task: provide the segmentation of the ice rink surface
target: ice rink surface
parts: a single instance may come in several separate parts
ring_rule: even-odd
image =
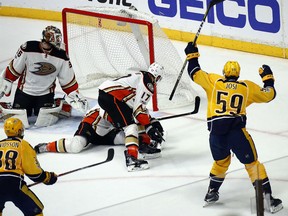
[[[240,216],[255,215],[254,191],[243,165],[238,162],[237,158],[233,157],[226,179],[220,190],[220,198],[218,204],[203,208],[204,200],[209,181],[208,177],[213,161],[209,150],[208,133],[205,120],[206,108],[206,101],[204,91],[194,83],[193,88],[198,92],[201,98],[200,110],[198,114],[167,120],[161,122],[168,135],[164,144],[161,158],[149,160],[150,169],[145,171],[128,173],[125,164],[124,153],[124,146],[92,146],[78,154],[66,154],[48,153],[39,155],[38,159],[45,170],[61,173],[105,160],[108,148],[114,147],[115,156],[112,162],[73,173],[59,178],[57,183],[51,186],[41,184],[31,187],[45,205],[44,215],[49,216],[137,216],[165,216],[186,215],[209,216]],[[264,163],[272,186],[273,195],[283,201],[284,209],[275,215],[288,216],[288,116],[286,112],[288,108],[288,60],[204,46],[199,45],[199,51],[201,56],[199,61],[203,70],[210,72],[221,73],[223,66],[227,60],[237,60],[241,66],[241,74],[240,79],[249,79],[261,85],[261,79],[258,74],[258,68],[263,64],[267,64],[272,68],[276,81],[275,85],[277,92],[277,98],[268,104],[253,104],[247,109],[248,117],[247,128],[256,143],[260,162]],[[48,25],[55,25],[62,29],[60,23],[27,19],[0,17],[0,71],[4,68],[15,54],[20,45],[28,40],[39,40],[43,29]],[[31,127],[25,131],[25,138],[33,146],[41,142],[48,142],[64,137],[72,137],[81,119],[80,113],[74,112],[73,118],[61,120],[55,125],[44,128]],[[163,116],[187,112],[193,109],[192,105],[185,107],[160,111],[152,114],[156,116]],[[11,203],[7,203],[2,216],[19,216],[23,214]],[[186,43],[174,42],[182,58],[185,59],[184,50]],[[91,103],[95,102],[96,89],[83,91],[84,95],[91,98]],[[0,122],[0,138],[4,138],[3,122]],[[26,177],[27,184],[33,183]],[[183,78],[188,78],[185,71]]]

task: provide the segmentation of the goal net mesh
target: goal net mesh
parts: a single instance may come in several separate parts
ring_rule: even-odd
[[[158,22],[153,16],[130,9],[100,8],[83,7],[75,9],[64,8],[63,13],[63,25],[64,41],[76,74],[80,89],[85,89],[99,86],[103,81],[120,77],[137,70],[147,70],[148,66],[155,61],[164,66],[165,72],[162,80],[157,86],[157,94],[153,101],[153,107],[157,107],[160,109],[173,108],[186,105],[193,103],[196,93],[192,87],[190,78],[184,73],[172,100],[170,102],[169,97],[182,67],[183,63],[178,52],[160,26]]]

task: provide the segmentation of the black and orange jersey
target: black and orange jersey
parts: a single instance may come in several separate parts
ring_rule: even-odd
[[[133,111],[133,115],[141,125],[147,125],[150,123],[149,114],[147,107],[146,107],[152,97],[154,93],[154,83],[148,72],[141,71],[133,73],[127,75],[113,80],[108,80],[102,83],[99,87],[99,89],[111,95],[116,98],[120,101],[125,102]]]
[[[0,176],[12,176],[24,178],[24,174],[28,176],[31,180],[36,181],[42,181],[45,177],[45,173],[42,169],[36,157],[36,153],[30,144],[26,141],[17,137],[7,138],[0,141]]]
[[[95,105],[94,107],[87,111],[85,115],[82,120],[82,122],[87,123],[92,127],[96,134],[103,136],[107,135],[110,131],[114,130],[114,126],[113,126],[111,117],[110,117],[106,111],[102,110],[103,112],[101,116],[100,113],[100,109],[99,105]]]

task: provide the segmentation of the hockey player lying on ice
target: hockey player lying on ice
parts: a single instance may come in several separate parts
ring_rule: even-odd
[[[122,129],[116,129],[111,122],[111,118],[102,109],[101,113],[98,105],[97,105],[88,111],[80,123],[76,132],[75,133],[73,138],[62,138],[56,141],[45,143],[41,143],[35,146],[34,148],[37,153],[49,152],[70,153],[78,153],[85,149],[89,144],[98,145],[125,145],[125,135]],[[133,161],[126,162],[128,171],[142,170],[143,169],[137,165],[143,161],[139,158],[148,159],[156,158],[161,156],[161,150],[155,146],[162,144],[153,140],[147,135],[143,126],[138,125],[139,143],[139,154],[138,158],[134,158]],[[154,127],[158,129],[161,134],[165,133],[159,121],[155,119],[151,118],[151,123]]]

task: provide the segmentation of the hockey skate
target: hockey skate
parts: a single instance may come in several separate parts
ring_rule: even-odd
[[[161,157],[161,150],[155,147],[153,147],[150,145],[148,145],[144,143],[140,144],[139,145],[139,152],[138,159],[152,159],[156,158]]]
[[[219,197],[219,192],[214,190],[214,189],[209,188],[207,193],[204,199],[205,203],[203,207],[213,204],[217,201],[218,201]]]
[[[149,166],[147,161],[143,160],[136,159],[136,158],[128,154],[127,150],[125,150],[124,153],[126,161],[126,165],[128,170],[128,172],[138,171],[142,170],[149,169]]]
[[[268,194],[264,194],[264,198],[266,202],[267,208],[265,208],[269,211],[267,212],[274,213],[275,213],[279,211],[283,208],[282,201],[280,199],[274,198],[273,198],[271,194],[267,193]]]
[[[39,154],[44,152],[48,152],[47,145],[47,143],[41,143],[37,144],[34,148],[34,149],[38,155]]]
[[[156,141],[152,140],[151,139],[151,143],[149,145],[150,147],[160,149],[158,150],[162,150],[163,146],[162,143],[163,145],[163,141],[160,143]]]

